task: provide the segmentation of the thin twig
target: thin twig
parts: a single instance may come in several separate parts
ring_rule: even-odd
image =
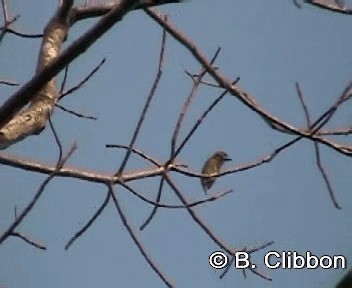
[[[46,178],[40,186],[39,188],[32,199],[22,212],[21,212],[15,220],[9,227],[0,237],[0,244],[6,240],[14,231],[17,227],[19,225],[32,209],[34,206],[38,201],[40,197],[43,193],[47,185],[57,174],[67,161],[72,155],[76,149],[77,147],[74,143],[71,148],[65,157],[62,158],[62,160],[59,156],[58,159],[55,170]]]
[[[146,13],[162,27],[168,31],[180,44],[182,44],[219,84],[221,86],[239,100],[247,107],[256,113],[266,121],[282,127],[282,130],[290,132],[304,138],[321,143],[333,149],[338,152],[351,157],[352,155],[352,147],[339,144],[325,138],[320,137],[314,134],[301,129],[299,129],[290,124],[285,122],[271,114],[258,104],[254,97],[253,97],[239,87],[232,84],[230,80],[218,70],[211,66],[207,58],[198,48],[193,41],[192,41],[181,32],[168,22],[166,22],[157,14],[159,14],[156,9],[150,9],[145,9]]]
[[[340,205],[338,203],[335,196],[335,193],[330,182],[330,180],[321,161],[320,150],[319,145],[318,143],[314,143],[315,152],[316,162],[317,165],[324,181],[329,192],[330,197],[336,209],[342,209]]]
[[[7,80],[0,80],[0,84],[4,85],[13,86],[17,86],[21,85],[19,83]]]
[[[257,269],[255,268],[249,267],[248,269],[253,273],[263,279],[268,281],[272,281],[272,279],[271,278],[266,276]]]
[[[117,198],[118,193],[114,193],[114,188],[113,190],[112,184],[107,184],[108,186],[109,193],[111,196],[115,205],[117,211],[124,226],[135,244],[145,259],[152,269],[159,277],[164,283],[167,287],[175,287],[165,275],[160,270],[147,253],[145,249],[130,225],[120,204],[118,199]]]
[[[235,256],[231,256],[230,260],[222,273],[220,274],[219,279],[223,279],[226,274],[227,274],[231,267],[233,267],[232,265],[235,259]],[[245,271],[245,269],[242,270]]]
[[[282,152],[294,144],[302,139],[296,138],[293,139],[280,146],[274,150],[274,151],[267,155],[262,157],[255,161],[251,163],[237,166],[237,167],[229,169],[227,169],[217,174],[212,174],[212,176],[207,176],[200,173],[191,172],[191,171],[177,167],[171,167],[171,171],[179,172],[180,173],[190,177],[202,178],[205,177],[219,177],[244,171],[266,164],[270,162],[277,156]]]
[[[218,199],[227,195],[228,194],[234,192],[231,190],[226,190],[226,191],[207,196],[207,198],[188,203],[187,207],[181,204],[182,205],[177,205],[165,204],[157,202],[150,200],[145,197],[141,195],[128,185],[126,183],[122,183],[120,184],[138,198],[147,203],[154,206],[162,208],[175,209],[184,209],[188,207],[194,207],[205,203],[214,201]]]
[[[23,234],[16,232],[14,232],[10,235],[21,239],[32,246],[33,246],[41,250],[46,250],[47,248],[47,247],[34,241],[30,239],[26,236],[22,235]]]
[[[98,120],[98,118],[94,116],[86,115],[85,115],[81,113],[79,113],[73,110],[66,108],[63,106],[59,104],[55,104],[55,108],[56,107],[62,110],[63,111],[80,118],[82,118],[90,120]]]
[[[70,238],[70,239],[65,246],[65,250],[68,250],[73,243],[85,233],[88,229],[94,222],[102,213],[109,202],[111,196],[108,192],[102,204],[89,220],[80,230],[76,232],[74,236]]]
[[[155,216],[158,209],[161,198],[163,186],[165,181],[163,177],[160,179],[159,186],[157,195],[155,203],[158,204],[158,205],[154,205],[154,206],[150,214],[144,222],[140,227],[140,231],[143,231],[145,227],[149,224],[153,217]]]
[[[18,15],[14,17],[11,20],[7,9],[7,0],[1,0],[3,13],[4,20],[4,24],[3,27],[0,28],[1,29],[0,38],[0,42],[1,42],[7,31],[7,28],[14,22],[18,19]]]
[[[62,93],[62,89],[60,92],[61,95],[58,98],[58,100],[61,100],[66,96],[73,93],[74,92],[82,87],[85,83],[89,81],[89,80],[101,67],[105,62],[107,58],[103,58],[97,66],[82,80],[76,85],[73,87],[67,90],[66,92]],[[66,67],[68,67],[67,65]]]
[[[345,128],[329,129],[325,129],[318,132],[317,133],[318,135],[322,135],[339,136],[346,136],[351,134],[352,132],[352,126],[350,127]]]
[[[178,136],[186,114],[187,113],[191,103],[194,98],[203,78],[206,75],[207,71],[206,69],[202,68],[199,74],[196,78],[196,79],[193,83],[191,90],[187,98],[184,103],[183,107],[179,115],[174,131],[171,142],[171,149],[170,158],[174,158],[174,154],[176,149],[176,144]],[[213,64],[218,56],[221,49],[220,46],[216,51],[210,63]],[[193,77],[192,80],[194,80]]]
[[[228,92],[227,90],[224,90],[209,106],[199,118],[179,146],[176,150],[173,155],[173,158],[176,158],[181,151],[190,139],[191,137],[206,117],[214,108],[225,96]],[[238,79],[233,82],[234,84],[237,83]]]
[[[176,195],[180,200],[186,207],[193,220],[195,221],[209,237],[209,238],[213,240],[215,244],[216,244],[227,253],[231,255],[235,255],[236,251],[237,252],[241,250],[235,250],[231,248],[227,245],[219,238],[215,235],[211,229],[207,226],[195,212],[192,208],[188,207],[188,203],[186,199],[178,188],[174,182],[167,173],[164,172],[164,176],[166,181],[175,193]],[[270,278],[268,278],[257,271],[252,271],[251,269],[252,272],[266,280],[270,280]],[[260,248],[260,247],[264,247],[263,249],[268,246],[267,243],[263,246],[258,247]],[[252,251],[253,250],[248,250],[247,253],[252,253]],[[258,251],[258,248],[254,248],[253,251]]]
[[[23,38],[34,38],[32,39],[38,38],[42,38],[43,36],[43,34],[31,34],[27,33],[19,32],[11,28],[7,27],[2,27],[0,30],[2,30],[2,32],[6,32],[10,34],[15,34],[13,35],[19,36]]]
[[[178,188],[174,182],[167,173],[164,173],[164,177],[166,181],[171,188],[184,206],[185,206],[192,218],[202,229],[214,242],[216,244],[222,249],[228,253],[232,255],[236,252],[232,249],[219,238],[213,232],[202,220],[191,207],[187,207],[190,205],[186,199]]]
[[[132,148],[131,151],[132,152],[144,159],[148,161],[158,167],[160,167],[163,165],[155,159],[141,151],[135,148]],[[130,148],[129,146],[117,144],[105,144],[106,148],[119,148],[129,150]]]
[[[124,158],[120,166],[116,175],[121,175],[127,164],[127,162],[131,154],[131,151],[133,147],[141,128],[148,110],[150,106],[152,100],[158,87],[159,82],[161,78],[164,60],[164,56],[166,44],[166,32],[164,29],[162,35],[162,40],[159,57],[157,73],[153,84],[148,96],[142,112],[139,119],[132,137],[129,145],[129,149],[127,150]],[[167,21],[167,17],[165,15],[165,21]]]
[[[4,18],[5,23],[9,21],[9,17],[7,7],[7,0],[1,0],[2,4],[2,7]]]
[[[55,129],[52,122],[51,117],[49,117],[49,122],[52,133],[53,131],[54,138],[59,150],[59,155],[58,160],[59,158],[58,162],[60,162],[62,158],[63,152],[63,148],[61,142]]]
[[[65,88],[67,80],[69,67],[69,63],[68,66],[67,64],[64,70],[64,77],[61,84],[60,90],[60,94],[62,94]]]
[[[300,86],[298,82],[296,82],[295,87],[296,87],[296,91],[298,96],[303,109],[304,113],[306,119],[307,127],[310,127],[311,123],[311,121],[308,108],[305,102]]]
[[[317,166],[329,192],[330,197],[336,209],[341,209],[336,199],[334,191],[330,182],[330,180],[321,161],[320,149],[318,143],[314,142],[314,146],[316,162]],[[296,87],[297,93],[305,115],[307,127],[311,127],[311,120],[308,108],[305,102],[302,92],[298,83],[296,83]],[[345,90],[343,94],[342,92],[341,100],[336,102],[347,101],[344,99],[347,97],[349,89]],[[333,113],[335,113],[337,108],[335,110],[331,110],[331,113],[326,117],[324,125],[331,118]],[[338,105],[338,103],[336,107],[340,106]]]
[[[331,107],[324,112],[311,126],[310,129],[314,128],[315,129],[311,132],[314,134],[318,131],[325,125],[329,122],[332,117],[336,112],[341,105],[352,98],[352,92],[351,94],[352,86],[352,81],[350,81],[343,91],[340,96]]]

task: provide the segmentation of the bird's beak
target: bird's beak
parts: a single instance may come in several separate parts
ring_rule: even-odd
[[[232,159],[228,157],[223,160],[227,161],[232,161]]]

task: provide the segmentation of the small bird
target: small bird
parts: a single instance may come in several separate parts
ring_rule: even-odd
[[[223,151],[217,151],[217,152],[213,154],[210,158],[207,159],[202,169],[201,173],[206,175],[217,174],[219,173],[222,166],[225,161],[228,161],[233,160]],[[216,179],[216,177],[210,177],[206,178],[201,178],[201,183],[205,192],[205,194],[207,194],[207,190],[211,188]]]

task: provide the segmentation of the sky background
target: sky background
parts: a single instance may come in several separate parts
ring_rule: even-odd
[[[208,256],[218,248],[184,210],[160,209],[150,225],[141,233],[138,229],[153,208],[121,188],[116,189],[129,220],[152,258],[177,287],[332,287],[347,272],[343,270],[270,270],[261,263],[266,251],[296,251],[302,254],[309,250],[316,255],[342,255],[352,261],[351,237],[352,233],[351,159],[321,145],[322,158],[342,210],[335,209],[315,163],[314,148],[310,141],[301,141],[283,153],[272,162],[254,169],[218,178],[210,193],[233,188],[233,193],[217,201],[198,206],[195,210],[219,238],[234,248],[258,245],[274,239],[274,245],[253,255],[263,273],[274,280],[268,282],[249,272],[245,280],[241,272],[233,269],[220,281],[219,274],[208,263]],[[332,104],[351,79],[351,16],[338,15],[305,4],[300,11],[291,1],[274,0],[258,1],[237,1],[231,0],[211,1],[194,0],[181,5],[165,5],[160,8],[210,59],[220,45],[222,49],[216,64],[229,78],[241,77],[240,86],[253,96],[271,113],[298,127],[305,127],[305,118],[295,90],[295,82],[299,81],[313,120]],[[66,252],[64,246],[73,234],[81,228],[101,204],[106,194],[105,186],[72,179],[55,178],[48,186],[44,195],[17,230],[48,247],[46,251],[41,251],[12,236],[0,248],[0,287],[165,287],[157,275],[151,270],[125,230],[112,202],[90,229]],[[67,88],[80,81],[106,56],[106,65],[78,92],[65,98],[61,104],[70,109],[98,117],[98,121],[83,120],[58,110],[54,111],[53,122],[66,151],[75,140],[79,149],[69,161],[70,165],[105,172],[116,172],[124,152],[105,148],[105,144],[128,144],[156,72],[162,29],[141,10],[128,15],[70,66]],[[178,159],[193,171],[199,172],[206,158],[217,150],[225,150],[233,160],[226,168],[246,164],[268,154],[291,138],[270,129],[261,119],[237,100],[229,96],[224,99],[204,121]],[[170,148],[170,139],[178,115],[192,84],[184,69],[196,74],[201,68],[186,49],[168,37],[164,72],[160,86],[135,146],[163,162],[168,159]],[[46,176],[0,165],[0,235],[14,219],[14,206],[20,211],[30,200]],[[26,83],[33,75],[41,39],[23,39],[7,34],[0,46],[0,78]],[[27,33],[40,33],[56,8],[57,1],[24,1],[14,0],[9,3],[10,13],[22,16],[12,27]],[[38,136],[31,137],[7,149],[10,154],[54,164],[59,152],[49,127]],[[202,87],[193,102],[180,134],[181,139],[220,91],[214,88]],[[199,180],[172,173],[173,177],[189,201],[203,199],[204,195]],[[156,195],[159,178],[134,181],[131,186],[152,200]],[[347,102],[326,128],[346,127],[351,124],[352,113]],[[81,22],[71,29],[65,47],[95,23],[96,19]],[[150,165],[133,157],[128,163],[126,172],[145,168]],[[0,86],[0,101],[4,101],[19,88]],[[173,191],[165,186],[163,202],[179,204]],[[351,143],[350,138],[341,136],[340,141]]]

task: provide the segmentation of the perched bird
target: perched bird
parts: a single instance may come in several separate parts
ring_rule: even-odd
[[[201,173],[207,175],[215,174],[219,173],[222,166],[225,161],[229,161],[232,160],[225,152],[221,151],[217,151],[217,152],[213,154],[210,158],[208,158],[203,167]],[[207,194],[207,190],[212,186],[216,179],[216,177],[211,177],[207,178],[201,178],[201,183],[205,192],[205,194]]]

